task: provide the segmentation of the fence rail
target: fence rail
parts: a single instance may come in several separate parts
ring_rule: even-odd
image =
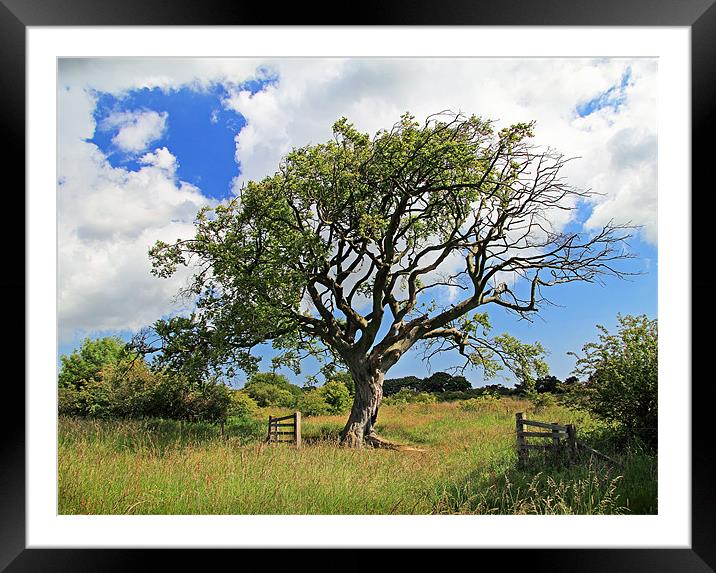
[[[523,413],[516,413],[516,428],[518,463],[522,465],[526,464],[529,458],[529,450],[540,450],[551,451],[556,454],[566,446],[571,458],[577,453],[576,431],[575,426],[571,424],[567,425],[563,425],[532,420],[525,419]],[[528,443],[528,438],[550,439],[552,443]],[[526,431],[525,426],[531,426],[551,430],[550,432],[530,431]]]
[[[301,444],[301,412],[295,412],[289,416],[277,417],[269,416],[268,423],[268,430],[266,442],[270,443],[293,443],[299,448]],[[291,428],[291,431],[279,430],[279,428]],[[287,439],[281,436],[291,436]]]
[[[580,451],[584,451],[608,461],[617,466],[621,466],[620,462],[576,440],[576,427],[571,424],[564,425],[524,419],[524,413],[516,413],[516,429],[518,464],[523,465],[529,460],[529,450],[536,450],[551,451],[555,453],[566,449],[570,460],[574,460]],[[524,430],[527,425],[552,430],[549,432],[536,432]],[[536,438],[551,439],[551,443],[528,443],[527,438]]]

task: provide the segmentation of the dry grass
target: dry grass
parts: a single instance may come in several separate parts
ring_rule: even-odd
[[[345,421],[344,416],[323,416],[303,419],[304,447],[262,444],[264,411],[255,423],[228,424],[223,439],[213,426],[152,421],[104,422],[60,419],[59,462],[59,514],[350,514],[511,513],[591,513],[656,512],[656,461],[641,453],[628,456],[624,471],[618,476],[606,466],[553,467],[543,465],[518,472],[514,467],[514,412],[529,411],[529,403],[504,399],[467,410],[458,403],[414,404],[382,407],[377,430],[387,439],[417,448],[411,451],[353,450],[337,447],[337,435]],[[587,426],[592,422],[557,406],[533,416],[547,421]]]

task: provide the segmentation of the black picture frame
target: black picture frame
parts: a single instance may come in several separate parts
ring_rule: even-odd
[[[18,188],[24,184],[24,172],[17,168],[25,163],[25,33],[28,26],[143,25],[353,25],[680,26],[691,28],[692,149],[692,269],[701,269],[709,257],[710,205],[714,205],[710,158],[716,125],[716,7],[713,0],[601,0],[556,0],[487,2],[474,0],[447,0],[437,3],[424,0],[398,2],[362,1],[346,23],[334,4],[308,3],[246,5],[212,0],[109,0],[0,0],[0,91],[2,132],[11,143],[3,153],[8,170],[19,174]],[[322,563],[341,570],[372,569],[383,557],[383,551],[400,551],[401,569],[411,566],[413,562],[442,561],[443,566],[462,558],[477,567],[485,556],[494,557],[506,567],[542,571],[659,571],[703,572],[716,570],[716,492],[709,432],[711,423],[709,380],[702,367],[711,350],[711,337],[705,327],[715,282],[707,268],[689,278],[692,305],[703,305],[696,321],[692,311],[692,540],[691,549],[515,549],[423,550],[334,549],[271,550],[270,567],[321,568]],[[25,391],[16,378],[3,385],[3,402],[19,413],[19,421],[3,423],[0,468],[0,569],[12,573],[24,571],[141,571],[160,561],[164,569],[206,570],[216,557],[232,560],[236,567],[265,559],[264,550],[72,549],[27,549],[25,542],[25,436],[24,409]],[[25,291],[24,252],[10,245],[16,255],[14,278],[5,280],[2,287],[7,302]],[[21,338],[15,323],[6,327],[6,349],[14,348]],[[234,557],[236,551],[261,554]],[[318,551],[322,555],[308,557],[305,553]],[[33,304],[25,295],[25,306]]]

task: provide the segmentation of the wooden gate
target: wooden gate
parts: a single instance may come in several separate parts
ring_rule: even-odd
[[[518,462],[522,464],[526,463],[529,457],[529,450],[547,450],[556,453],[566,445],[571,456],[577,453],[576,431],[574,425],[562,425],[525,419],[523,413],[516,413],[516,429]],[[524,426],[533,426],[547,431],[526,431]],[[527,440],[533,438],[540,438],[538,444]],[[548,439],[550,441],[545,444],[544,439]]]
[[[267,443],[293,443],[299,448],[301,444],[301,412],[296,412],[293,414],[282,417],[275,417],[269,416],[268,423],[268,428]]]

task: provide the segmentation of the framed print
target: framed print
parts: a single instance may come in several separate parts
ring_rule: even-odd
[[[319,558],[375,559],[385,550],[444,561],[447,550],[483,550],[536,570],[714,570],[714,493],[708,436],[710,417],[703,373],[696,367],[708,353],[708,331],[695,328],[710,293],[703,214],[709,213],[706,173],[713,114],[716,9],[707,1],[598,5],[552,1],[538,7],[515,1],[498,6],[453,1],[437,11],[426,3],[367,7],[347,25],[305,6],[271,14],[261,6],[235,10],[207,4],[69,3],[3,1],[0,12],[6,133],[11,134],[10,165],[26,164],[26,387],[6,384],[7,404],[25,404],[25,421],[4,432],[0,566],[9,571],[130,570],[167,557],[185,567],[199,567],[220,548],[266,553],[276,567]],[[490,302],[514,318],[476,312]],[[85,368],[98,354],[114,357],[92,371]],[[543,454],[554,464],[522,471]],[[603,356],[624,343],[623,362]],[[550,299],[551,286],[575,294]],[[479,366],[480,378],[466,375],[465,365]],[[537,306],[545,319],[529,322]],[[496,374],[507,382],[487,387]],[[656,315],[663,339],[656,345]]]

